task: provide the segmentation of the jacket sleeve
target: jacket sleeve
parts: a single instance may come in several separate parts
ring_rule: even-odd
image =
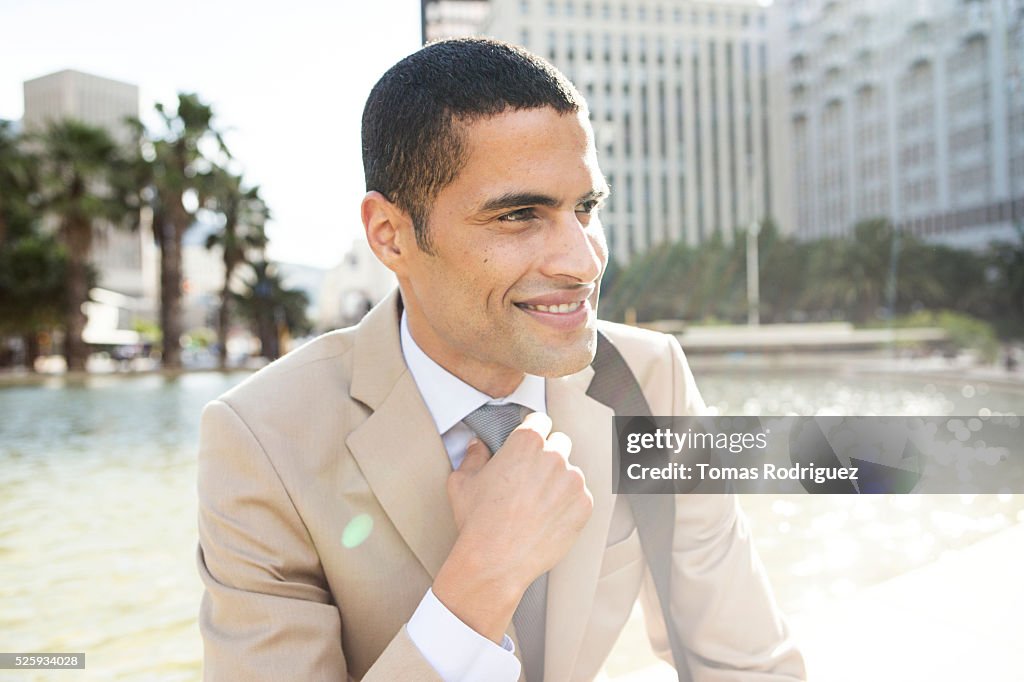
[[[205,588],[200,608],[199,624],[204,644],[204,681],[243,680],[255,682],[288,679],[315,682],[342,682],[350,678],[341,641],[345,622],[330,593],[313,541],[267,455],[247,425],[228,404],[214,400],[203,412],[198,463],[199,543],[197,554],[198,571]],[[403,626],[362,680],[370,682],[401,680],[443,681],[419,652]]]
[[[671,613],[688,655],[688,666],[694,682],[788,682],[807,679],[803,659],[776,604],[764,569],[757,555],[746,521],[735,494],[677,495],[673,541],[673,571],[671,581]],[[668,336],[672,378],[671,415],[703,414],[707,410],[677,340]],[[641,602],[652,647],[660,657],[671,663],[672,659],[659,601],[651,574],[646,572],[641,592]]]

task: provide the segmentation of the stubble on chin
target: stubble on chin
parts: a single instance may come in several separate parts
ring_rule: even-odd
[[[557,378],[571,375],[583,370],[592,362],[596,348],[596,326],[586,328],[586,333],[569,345],[562,347],[538,345],[537,341],[522,350],[516,358],[524,373],[550,378]]]

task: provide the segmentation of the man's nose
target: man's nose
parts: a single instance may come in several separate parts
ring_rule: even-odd
[[[586,225],[581,221],[579,215],[574,211],[559,211],[548,247],[550,251],[546,260],[546,274],[550,276],[566,277],[585,283],[595,282],[603,270],[607,255],[602,228],[596,216],[591,216]]]

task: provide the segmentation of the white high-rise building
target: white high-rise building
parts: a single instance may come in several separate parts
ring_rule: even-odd
[[[25,130],[42,128],[50,121],[70,118],[106,129],[118,141],[124,143],[130,139],[125,117],[139,117],[139,91],[138,86],[73,70],[65,70],[23,82]]]
[[[325,273],[320,289],[315,316],[317,328],[324,330],[357,324],[371,307],[384,298],[398,284],[394,273],[384,266],[373,253],[365,239],[356,239],[340,263]]]
[[[844,233],[860,220],[883,217],[916,234],[967,244],[979,244],[1009,231],[1010,222],[1024,217],[1024,94],[1020,89],[1022,4],[1015,0],[784,0],[789,87],[798,233],[810,237]]]
[[[779,20],[770,3],[738,0],[491,0],[488,14],[476,32],[520,44],[552,61],[575,83],[589,103],[602,168],[613,190],[602,216],[613,255],[622,262],[659,244],[684,240],[694,245],[718,232],[730,239],[734,229],[771,216],[785,229],[792,224],[791,191],[785,158],[787,119],[780,104],[784,94],[784,64],[773,63],[773,23]],[[427,36],[434,36],[429,20],[444,14],[427,12]]]
[[[72,70],[64,70],[24,82],[24,128],[26,132],[40,131],[50,122],[63,119],[72,119],[103,128],[119,143],[126,144],[132,140],[130,127],[124,122],[126,117],[139,117],[139,90],[137,86]],[[152,236],[147,225],[130,234],[108,225],[99,231],[100,237],[93,242],[92,261],[98,273],[100,286],[130,297],[145,299],[151,307],[155,301],[157,282],[157,258]]]
[[[490,0],[423,0],[422,5],[422,18],[425,43],[445,38],[475,35],[480,31],[488,16],[490,9]]]

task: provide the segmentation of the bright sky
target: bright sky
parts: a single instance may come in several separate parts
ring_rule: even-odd
[[[23,112],[22,81],[69,68],[139,85],[144,119],[156,100],[173,105],[177,91],[193,91],[213,106],[220,126],[230,131],[226,137],[250,184],[259,184],[273,212],[271,255],[274,259],[326,267],[336,265],[354,237],[361,236],[359,202],[363,192],[359,129],[362,107],[372,85],[391,64],[420,46],[419,0],[375,0],[371,2],[299,0],[280,2],[173,0],[161,3],[150,0],[0,0],[0,119],[20,119]]]

